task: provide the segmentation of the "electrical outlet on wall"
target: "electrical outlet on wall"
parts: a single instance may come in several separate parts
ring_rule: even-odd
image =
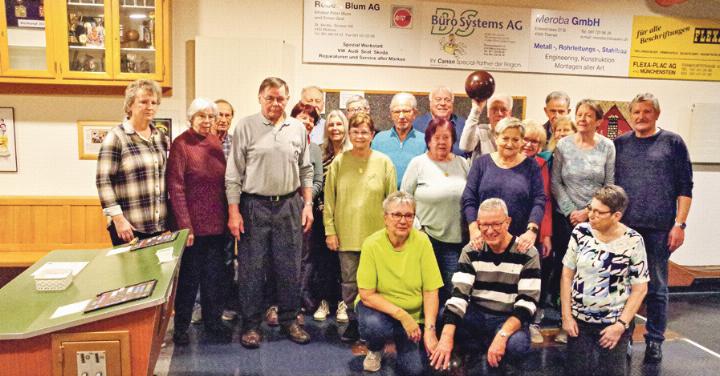
[[[105,351],[76,351],[77,361],[77,376],[106,376],[107,372],[106,355]]]

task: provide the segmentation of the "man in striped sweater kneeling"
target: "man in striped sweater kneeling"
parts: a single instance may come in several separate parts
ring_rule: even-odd
[[[516,238],[508,232],[511,219],[504,201],[496,197],[483,201],[479,208],[477,221],[483,237],[483,248],[476,251],[469,243],[463,250],[458,261],[458,270],[452,277],[453,288],[452,297],[446,302],[442,316],[443,329],[439,343],[431,357],[431,365],[437,369],[445,369],[449,367],[452,352],[456,343],[458,355],[480,354],[479,348],[487,348],[487,362],[492,368],[503,367],[530,352],[530,338],[528,327],[536,311],[536,307],[540,294],[540,263],[538,253],[534,247],[524,252],[517,251]]]

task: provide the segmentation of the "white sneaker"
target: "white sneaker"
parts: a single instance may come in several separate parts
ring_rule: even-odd
[[[338,303],[338,308],[336,312],[336,322],[339,323],[345,323],[349,322],[349,318],[347,312],[347,307],[346,302],[342,301]]]
[[[529,327],[529,331],[531,336],[531,342],[537,344],[541,344],[544,342],[544,338],[540,330],[540,329],[539,325],[535,324],[531,324]]]
[[[382,351],[373,352],[368,350],[368,352],[363,362],[364,371],[372,372],[376,372],[381,369]]]
[[[325,321],[330,312],[328,303],[326,300],[322,300],[318,308],[313,315],[313,319],[317,321]]]
[[[560,330],[556,336],[555,337],[555,342],[566,344],[568,340],[567,337],[568,336],[566,331],[562,329],[560,329]]]

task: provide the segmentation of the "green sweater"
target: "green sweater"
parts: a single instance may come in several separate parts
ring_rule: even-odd
[[[366,237],[384,227],[384,222],[382,202],[389,194],[397,190],[396,171],[392,161],[384,154],[377,151],[372,151],[368,159],[363,159],[353,156],[349,150],[335,157],[329,168],[325,182],[325,198],[323,214],[326,236],[337,235],[339,240],[339,251],[360,251],[362,244]]]

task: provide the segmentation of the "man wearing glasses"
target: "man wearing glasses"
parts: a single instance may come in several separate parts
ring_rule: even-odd
[[[244,330],[240,343],[247,348],[259,348],[262,337],[260,326],[264,303],[263,295],[265,279],[276,284],[279,319],[284,333],[294,342],[304,344],[310,342],[310,337],[296,320],[300,305],[300,287],[299,280],[302,232],[309,230],[313,222],[312,207],[312,189],[313,169],[310,159],[306,130],[300,121],[286,116],[284,110],[289,98],[287,84],[281,78],[269,77],[261,83],[258,94],[261,111],[240,120],[235,128],[225,177],[229,211],[228,227],[232,235],[239,240],[238,255],[239,293],[244,323]]]
[[[479,205],[477,222],[484,241],[482,249],[474,249],[471,242],[464,248],[458,262],[458,270],[453,277],[453,295],[446,303],[442,317],[443,329],[438,345],[431,357],[431,365],[437,369],[447,369],[455,343],[459,344],[458,355],[478,356],[478,347],[487,346],[487,362],[492,367],[507,367],[508,363],[521,358],[530,351],[530,339],[528,325],[535,313],[540,293],[540,263],[538,253],[534,247],[525,252],[518,252],[516,238],[509,233],[510,218],[504,200],[490,197]],[[485,344],[477,344],[478,339],[484,340]]]
[[[497,93],[486,101],[472,100],[472,107],[465,126],[458,142],[461,150],[471,153],[471,162],[481,155],[491,153],[497,151],[497,147],[495,144],[495,127],[501,120],[512,116],[513,102],[512,96],[505,94]],[[485,106],[487,107],[487,117],[490,124],[481,124],[481,120],[480,116]]]
[[[380,132],[376,135],[372,143],[372,149],[379,151],[387,155],[392,161],[396,168],[398,189],[408,165],[411,159],[421,154],[425,153],[427,149],[423,133],[414,129],[412,125],[417,115],[417,102],[415,97],[411,93],[402,92],[394,95],[391,101],[390,106],[391,118],[394,125],[391,129]]]
[[[454,95],[450,89],[444,86],[440,86],[433,89],[429,94],[429,106],[430,112],[416,118],[413,123],[414,129],[424,133],[432,119],[446,119],[454,125],[456,135],[452,150],[453,153],[459,156],[465,156],[466,153],[459,148],[459,142],[466,120],[465,118],[454,113]]]
[[[362,96],[357,94],[350,97],[346,102],[346,110],[348,119],[357,113],[364,113],[370,115],[370,108],[368,100]]]

